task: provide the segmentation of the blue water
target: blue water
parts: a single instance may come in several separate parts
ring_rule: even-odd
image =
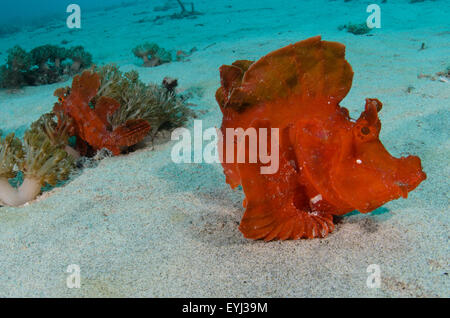
[[[85,10],[89,11],[112,6],[124,3],[131,3],[134,1],[126,0],[18,0],[16,1],[2,1],[0,13],[0,24],[13,23],[15,24],[26,23],[32,20],[39,19],[45,17],[59,15],[60,13],[64,13],[68,5],[74,3],[78,4]]]

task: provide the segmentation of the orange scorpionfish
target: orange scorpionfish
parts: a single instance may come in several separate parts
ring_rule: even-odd
[[[66,117],[70,119],[70,131],[77,136],[77,144],[80,144],[78,138],[90,145],[95,151],[104,148],[108,149],[115,155],[120,154],[121,148],[125,148],[134,145],[144,138],[150,130],[150,125],[146,120],[140,119],[129,120],[123,125],[113,129],[109,123],[108,118],[117,111],[120,105],[117,101],[111,98],[103,96],[98,99],[92,109],[90,105],[96,95],[101,84],[99,74],[88,70],[83,72],[81,76],[78,75],[74,77],[71,89],[59,89],[55,91],[55,96],[59,96],[59,103],[55,104],[54,110],[56,114],[63,113]],[[59,124],[63,124],[61,116],[58,116]]]
[[[318,36],[285,47],[270,53],[257,61],[238,60],[231,65],[224,65],[220,68],[221,86],[215,94],[223,115],[221,130],[223,137],[219,139],[219,149],[227,182],[233,189],[241,184],[245,195],[244,205],[246,209],[239,228],[247,239],[278,240],[324,237],[334,230],[333,215],[342,215],[355,210],[366,213],[371,211],[391,200],[404,197],[426,179],[426,175],[422,170],[420,158],[413,156],[398,158],[391,156],[379,139],[381,125],[378,114],[383,104],[376,99],[366,99],[365,109],[356,121],[352,120],[347,109],[338,105],[351,89],[353,74],[351,66],[345,59],[345,46],[341,43],[324,41]],[[279,128],[279,170],[273,174],[262,174],[260,168],[265,165],[258,158],[257,163],[237,162],[236,155],[240,147],[249,150],[249,145],[244,138],[227,138],[225,129],[250,128]],[[225,148],[228,143],[234,148],[234,158],[228,158]]]

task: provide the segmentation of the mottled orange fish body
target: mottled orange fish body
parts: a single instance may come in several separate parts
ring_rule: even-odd
[[[404,196],[418,186],[426,177],[418,157],[395,158],[388,153],[378,138],[381,126],[378,116],[383,104],[376,99],[367,99],[365,109],[357,121],[351,120],[347,109],[338,105],[350,90],[353,76],[352,68],[345,59],[345,46],[339,43],[322,41],[320,37],[313,37],[270,53],[256,62],[242,60],[220,68],[221,86],[215,95],[223,114],[221,130],[224,137],[218,146],[223,158],[223,165],[227,183],[233,188],[241,184],[245,194],[245,212],[239,228],[247,238],[268,240],[324,237],[334,229],[332,216],[344,214],[357,209],[361,212],[369,212],[389,201]],[[275,174],[265,175],[260,173],[263,163],[239,163],[226,157],[226,145],[233,145],[236,154],[238,147],[250,147],[238,140],[227,140],[226,128],[250,128],[279,128],[279,169]]]
[[[65,115],[73,119],[77,136],[89,144],[95,150],[106,148],[110,150],[114,155],[119,155],[122,147],[128,147],[134,145],[146,136],[151,128],[148,122],[142,119],[130,120],[123,125],[112,130],[108,121],[108,117],[112,115],[121,106],[118,102],[111,98],[105,97],[100,97],[92,109],[90,103],[97,94],[100,84],[100,79],[98,74],[90,71],[86,71],[80,76],[74,77],[70,94],[61,99],[61,103],[57,105],[58,109],[62,109]],[[62,93],[56,92],[55,95]]]

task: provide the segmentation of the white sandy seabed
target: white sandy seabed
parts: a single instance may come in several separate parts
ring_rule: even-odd
[[[256,59],[277,48],[319,34],[325,39],[344,43],[347,48],[347,57],[355,72],[352,90],[342,104],[350,109],[352,117],[359,117],[366,97],[377,97],[383,102],[381,139],[392,154],[397,156],[409,153],[420,156],[428,178],[405,200],[394,201],[367,215],[353,213],[343,219],[334,232],[324,239],[264,243],[244,239],[237,227],[243,212],[241,190],[233,191],[226,185],[220,165],[203,164],[174,164],[169,157],[173,142],[145,148],[129,154],[103,160],[94,168],[88,168],[65,185],[49,192],[35,202],[19,208],[0,207],[0,296],[101,297],[149,296],[244,297],[305,297],[350,296],[373,297],[449,297],[449,203],[448,199],[449,159],[449,83],[416,78],[419,73],[433,74],[446,69],[450,52],[449,4],[444,0],[410,4],[406,0],[390,1],[382,5],[382,28],[371,32],[372,36],[359,36],[337,30],[337,26],[349,22],[363,22],[367,18],[366,1],[204,1],[195,1],[197,10],[205,13],[196,19],[152,21],[156,15],[167,14],[151,10],[158,2],[83,14],[82,31],[70,31],[60,22],[53,21],[43,28],[23,32],[0,40],[0,59],[5,59],[5,50],[18,43],[27,49],[47,43],[58,44],[67,39],[70,45],[83,45],[99,64],[115,62],[124,70],[137,69],[144,81],[160,82],[165,75],[178,78],[181,89],[195,88],[202,93],[191,100],[205,128],[221,125],[221,114],[213,96],[219,84],[218,67],[238,59]],[[53,90],[68,83],[36,87],[28,87],[16,92],[0,91],[0,126],[4,132],[15,131],[21,134],[30,123],[53,107]],[[171,50],[199,48],[188,62],[177,62],[153,68],[143,68],[131,52],[131,47],[149,40]],[[66,287],[67,266],[75,263],[81,268],[81,289],[70,289]],[[379,264],[381,272],[381,288],[370,289],[366,285],[369,264]],[[426,50],[419,51],[422,42],[426,42]]]

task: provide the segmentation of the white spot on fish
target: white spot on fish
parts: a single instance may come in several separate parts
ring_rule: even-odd
[[[356,162],[357,164],[361,164],[363,162],[359,159],[357,159]]]
[[[322,196],[323,195],[319,194],[314,197],[310,199],[310,201],[312,204],[316,204],[318,202],[322,200]]]

